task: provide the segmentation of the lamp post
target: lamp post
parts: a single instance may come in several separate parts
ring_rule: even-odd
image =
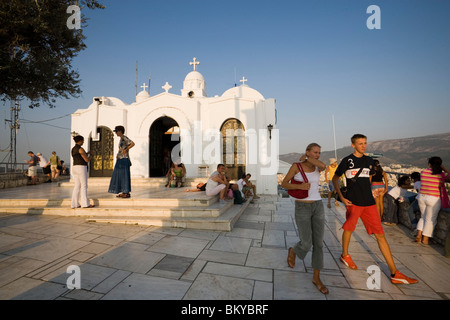
[[[269,132],[269,139],[271,139],[271,132],[273,128],[273,125],[271,124],[270,123],[267,127],[267,128]]]

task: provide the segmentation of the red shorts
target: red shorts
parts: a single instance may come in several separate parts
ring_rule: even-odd
[[[366,229],[368,234],[385,234],[381,223],[381,219],[377,209],[376,205],[368,206],[359,206],[353,205],[346,208],[346,221],[342,227],[345,230],[354,232],[355,228],[360,217]]]

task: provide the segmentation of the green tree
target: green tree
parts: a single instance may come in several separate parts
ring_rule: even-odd
[[[85,7],[92,9],[104,9],[103,5],[96,0],[73,1],[63,0],[1,0],[0,5],[0,96],[3,101],[10,100],[22,100],[26,99],[30,101],[30,108],[38,107],[41,102],[55,108],[56,98],[61,98],[77,97],[81,94],[79,74],[71,66],[73,58],[81,51],[85,49],[83,30],[86,26],[86,18],[81,14],[81,29],[72,29],[67,26],[72,14],[67,12],[69,5],[79,5],[81,13]]]

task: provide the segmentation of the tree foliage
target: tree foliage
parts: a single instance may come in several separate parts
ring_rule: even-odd
[[[86,18],[81,14],[82,29],[68,29],[67,22],[70,16],[66,9],[71,5],[79,5],[82,13],[84,7],[91,9],[104,9],[103,5],[94,0],[75,1],[61,0],[10,0],[8,1],[0,1],[0,96],[2,100],[21,100],[26,99],[30,101],[30,108],[38,107],[41,102],[55,108],[56,98],[78,97],[81,93],[79,85],[80,80],[78,72],[74,70],[71,65],[73,58],[81,51],[85,49],[83,30],[86,26]]]

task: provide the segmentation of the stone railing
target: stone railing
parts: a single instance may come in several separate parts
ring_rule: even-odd
[[[450,256],[450,248],[448,244],[445,243],[449,241],[450,217],[450,209],[441,208],[439,212],[437,222],[433,234],[433,240],[438,243],[446,246],[446,256]],[[403,225],[412,230],[414,230],[418,221],[420,218],[421,214],[416,201],[409,202],[405,201],[399,204],[399,223]],[[407,197],[413,198],[416,194],[408,191]],[[386,201],[385,204],[386,207]]]
[[[9,173],[5,174],[0,174],[0,189],[18,187],[27,185],[29,182],[29,178],[23,173]],[[44,182],[48,179],[43,173],[38,173],[37,178],[37,182],[38,184]]]
[[[0,163],[0,189],[19,187],[28,185],[30,180],[27,175],[28,165],[26,164],[20,164]],[[41,168],[38,166],[37,179],[36,183],[39,184],[47,181],[48,177],[43,173]],[[58,180],[64,180],[69,179],[69,175],[65,176],[59,176]]]

